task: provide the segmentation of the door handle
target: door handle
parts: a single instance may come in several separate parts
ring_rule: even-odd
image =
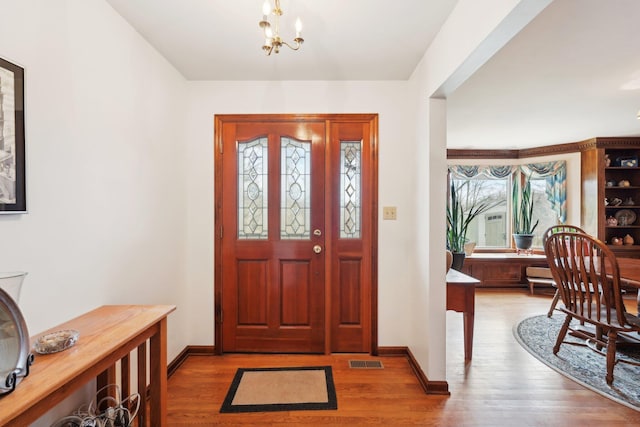
[[[322,251],[322,247],[320,245],[316,245],[313,247],[313,251],[317,254],[321,253]]]

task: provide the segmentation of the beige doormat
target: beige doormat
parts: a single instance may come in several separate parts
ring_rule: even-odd
[[[316,366],[314,367],[258,368],[239,368],[236,373],[220,411],[222,413],[306,410],[324,410],[337,409],[337,402],[331,366]]]

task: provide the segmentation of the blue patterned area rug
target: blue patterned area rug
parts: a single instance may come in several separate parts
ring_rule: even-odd
[[[580,384],[604,396],[640,412],[640,366],[636,366],[626,363],[617,363],[614,369],[614,381],[612,386],[608,386],[605,379],[606,371],[606,357],[599,354],[587,347],[563,344],[557,355],[553,355],[553,347],[565,316],[561,313],[555,313],[553,317],[549,318],[545,315],[534,316],[523,320],[514,326],[513,332],[516,339],[525,349],[538,359],[553,369]],[[640,349],[632,350],[625,349],[618,352],[626,358],[640,362]],[[566,341],[582,342],[581,340],[568,334]]]

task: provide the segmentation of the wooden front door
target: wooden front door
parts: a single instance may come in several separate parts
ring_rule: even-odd
[[[363,179],[363,171],[372,171],[370,160],[363,161],[365,155],[373,159],[370,141],[375,142],[369,121],[342,124],[333,116],[292,116],[288,115],[230,116],[216,116],[216,349],[220,352],[265,352],[320,353],[335,351],[370,352],[373,342],[373,248],[372,182],[370,175]]]

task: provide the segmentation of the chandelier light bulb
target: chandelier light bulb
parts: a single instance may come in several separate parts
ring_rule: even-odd
[[[262,10],[264,18],[264,20],[266,20],[268,15],[271,13],[271,8],[270,4],[268,0],[265,0],[264,4],[263,5]]]
[[[296,37],[300,37],[301,32],[302,28],[302,23],[299,17],[296,20],[295,26],[296,32]]]
[[[266,29],[265,27],[265,35],[267,39],[269,39],[273,38],[273,33],[271,27],[267,27]]]

